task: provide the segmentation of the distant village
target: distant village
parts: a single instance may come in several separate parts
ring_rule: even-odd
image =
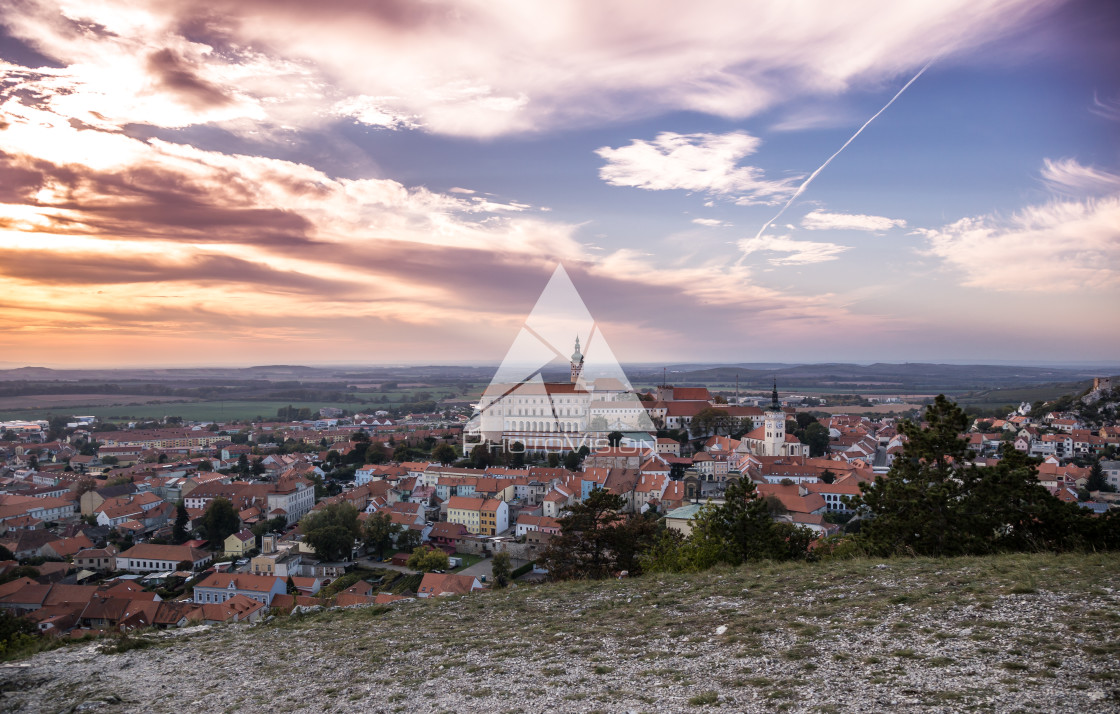
[[[664,385],[642,394],[582,381],[573,357],[572,381],[540,384],[509,399],[484,401],[474,419],[455,411],[393,416],[384,411],[346,415],[324,407],[315,418],[248,423],[140,423],[108,427],[92,417],[75,417],[63,425],[45,421],[0,423],[0,592],[0,608],[29,622],[45,637],[72,638],[199,623],[248,622],[305,608],[361,605],[466,593],[491,587],[482,564],[500,553],[509,554],[516,577],[532,580],[547,577],[535,561],[561,527],[566,509],[600,488],[623,498],[625,511],[658,514],[665,526],[686,533],[704,502],[719,502],[729,481],[749,478],[775,519],[807,528],[819,538],[841,533],[854,517],[847,498],[860,494],[860,485],[888,473],[904,442],[894,419],[838,414],[818,418],[782,401],[776,385],[768,398],[746,399],[711,394],[707,388]],[[978,419],[965,434],[976,464],[990,464],[1008,447],[1041,459],[1037,478],[1054,497],[1100,513],[1120,506],[1120,425],[1113,419],[1087,425],[1077,409],[1040,413],[1025,403],[1002,419]],[[389,550],[368,553],[360,541],[342,558],[322,559],[303,537],[301,519],[340,502],[353,505],[362,521],[385,517],[395,526]],[[337,586],[358,566],[383,568],[415,578],[392,593],[365,578]],[[416,572],[408,567],[410,551],[425,546],[448,553],[447,572]],[[231,504],[237,520],[220,539],[208,538],[207,514],[219,502]],[[1083,404],[1116,397],[1110,379],[1098,379]]]

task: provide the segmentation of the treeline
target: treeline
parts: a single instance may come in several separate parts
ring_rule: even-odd
[[[561,520],[561,533],[554,537],[541,560],[554,579],[597,578],[626,570],[632,575],[647,571],[701,571],[718,564],[738,565],[758,560],[811,560],[865,556],[879,557],[984,555],[1009,552],[1114,550],[1120,548],[1120,513],[1113,509],[1101,517],[1051,495],[1037,479],[1036,461],[1009,447],[994,466],[965,465],[972,459],[966,441],[960,437],[970,423],[966,413],[941,395],[925,410],[925,429],[905,420],[898,427],[909,439],[887,475],[863,485],[861,494],[849,501],[856,515],[845,534],[814,542],[811,530],[774,520],[767,500],[756,497],[754,485],[745,478],[729,483],[723,504],[706,503],[692,521],[689,536],[664,527],[656,515],[621,514],[622,497],[596,490],[584,503],[575,505]]]

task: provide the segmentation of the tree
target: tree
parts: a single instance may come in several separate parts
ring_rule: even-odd
[[[14,615],[7,608],[0,609],[0,656],[8,656],[35,642],[38,634],[38,629],[36,625],[26,618]]]
[[[570,471],[575,471],[579,470],[580,463],[581,459],[579,455],[576,451],[570,451],[565,454],[563,462],[564,468]]]
[[[887,477],[878,476],[874,483],[861,486],[862,494],[853,501],[858,509],[866,509],[871,518],[861,526],[860,538],[870,553],[892,555],[902,553],[941,556],[954,554],[959,550],[953,512],[960,495],[960,483],[954,476],[968,454],[967,442],[959,436],[967,428],[969,420],[966,414],[943,395],[938,395],[933,404],[927,406],[924,417],[929,426],[925,430],[907,420],[899,422],[899,430],[907,439],[901,455],[895,459]]]
[[[327,561],[344,561],[350,558],[355,541],[361,534],[357,509],[348,502],[331,503],[325,507],[313,511],[300,520],[300,528],[304,535],[304,542],[313,548],[320,559]]]
[[[969,453],[966,441],[959,436],[967,428],[968,420],[962,409],[941,395],[924,412],[928,427],[923,429],[908,421],[900,422],[900,431],[908,438],[902,454],[895,460],[886,478],[878,476],[874,483],[862,485],[863,494],[852,503],[865,514],[858,537],[861,546],[872,555],[910,554],[936,556],[1082,547],[1105,535],[1094,535],[1097,525],[1081,509],[1053,498],[1038,482],[1035,461],[1005,444],[1001,449],[1002,458],[993,466],[965,466]]]
[[[757,497],[753,482],[746,478],[730,480],[725,493],[725,501],[723,505],[706,504],[695,518],[692,531],[698,541],[705,541],[716,546],[718,560],[734,565],[749,561],[771,558],[780,559],[784,551],[784,545],[774,526],[768,501]]]
[[[365,453],[362,459],[363,463],[378,464],[384,463],[389,460],[389,454],[383,442],[370,442],[366,448]],[[359,450],[355,447],[355,451]]]
[[[992,467],[969,467],[960,471],[961,496],[956,509],[956,532],[961,553],[981,554],[1012,551],[1061,550],[1086,547],[1092,544],[1093,518],[1075,504],[1064,503],[1050,495],[1038,480],[1035,461],[1013,448],[1004,448],[1001,459]]]
[[[1109,484],[1104,475],[1100,461],[1099,459],[1094,461],[1090,468],[1090,473],[1087,481],[1086,488],[1091,492],[1101,491],[1112,492],[1116,490]]]
[[[622,497],[602,489],[594,489],[585,501],[570,506],[559,520],[561,532],[553,536],[540,560],[552,579],[560,580],[585,578],[600,579],[622,570],[637,574],[641,567],[640,557],[654,544],[658,527],[655,519],[637,515],[619,513],[626,503]]]
[[[230,535],[240,530],[241,524],[238,513],[230,501],[223,498],[217,498],[212,500],[199,520],[197,526],[202,535],[213,544],[220,544]]]
[[[613,448],[617,448],[619,447],[624,436],[622,433],[616,430],[609,433],[607,438],[609,446]]]
[[[385,549],[392,545],[394,535],[401,531],[401,526],[393,522],[389,513],[385,512],[373,513],[366,521],[362,529],[362,537],[366,548],[376,550],[379,559],[383,559]]]
[[[114,466],[119,464],[119,460],[117,456],[108,455],[101,458],[102,464],[109,466]]]
[[[96,480],[92,477],[88,476],[83,476],[78,482],[75,492],[78,499],[80,499],[85,493],[96,490],[97,486]]]
[[[549,452],[547,459],[549,468],[558,468],[561,462],[559,454],[555,452]]]
[[[825,469],[820,476],[820,482],[827,484],[833,484],[835,481],[835,475],[830,469]]]
[[[473,468],[481,469],[489,467],[492,463],[490,451],[490,442],[482,442],[474,447],[470,453],[470,462]]]
[[[810,456],[815,457],[823,456],[828,451],[830,442],[829,430],[817,421],[815,421],[805,427],[803,434],[800,437],[802,442],[810,447]]]
[[[254,477],[259,477],[264,474],[265,470],[262,458],[259,457],[253,460],[249,470]]]
[[[511,444],[507,453],[509,466],[512,468],[520,468],[524,466],[525,460],[525,446],[521,441],[516,441]]]
[[[286,591],[288,595],[292,595],[294,596],[299,594],[299,591],[293,580],[290,574],[287,579],[286,586]]]
[[[511,560],[509,554],[505,552],[500,552],[495,554],[492,560],[492,574],[496,587],[501,588],[505,588],[508,584],[512,570],[511,565]]]
[[[446,444],[441,444],[432,449],[432,459],[438,463],[446,465],[454,463],[459,458],[453,446]]]
[[[184,542],[188,539],[187,525],[189,522],[189,515],[185,506],[184,502],[181,498],[176,505],[176,516],[173,528],[172,537],[173,544],[180,544]]]
[[[250,465],[248,455],[242,452],[238,457],[237,470],[242,476],[248,476],[250,473]]]
[[[816,417],[814,417],[810,412],[798,412],[795,416],[798,430],[803,430],[808,428],[812,423],[819,423]]]
[[[422,533],[419,531],[408,528],[400,532],[397,537],[397,549],[404,552],[410,553],[420,546],[422,541]]]
[[[731,417],[726,409],[708,407],[699,411],[692,419],[690,425],[692,436],[726,435],[732,433],[736,421]]]
[[[286,516],[280,515],[264,521],[261,521],[254,525],[250,530],[258,539],[262,536],[269,533],[279,533],[284,531],[288,524]]]
[[[446,570],[449,565],[449,557],[444,551],[437,549],[425,546],[414,551],[407,561],[407,566],[412,569],[423,572],[431,572],[437,570]]]

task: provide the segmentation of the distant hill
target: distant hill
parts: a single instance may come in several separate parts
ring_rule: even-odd
[[[1084,369],[990,365],[963,365],[912,363],[878,363],[869,365],[831,363],[791,365],[761,369],[740,365],[722,365],[674,370],[670,368],[666,376],[669,382],[675,384],[733,384],[738,376],[740,386],[745,389],[767,388],[776,381],[780,390],[786,392],[810,388],[829,388],[837,390],[874,388],[880,391],[902,391],[909,392],[954,390],[958,391],[1078,381],[1097,376],[1096,372]],[[631,378],[636,381],[662,381],[662,370],[637,371]]]

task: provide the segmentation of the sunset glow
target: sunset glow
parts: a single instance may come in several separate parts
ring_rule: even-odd
[[[1111,361],[1120,353],[1120,141],[1120,12],[1107,3],[1012,1],[721,3],[323,2],[312,4],[249,0],[211,11],[207,3],[27,0],[0,15],[0,367],[499,361],[558,262],[563,264],[621,361]]]

